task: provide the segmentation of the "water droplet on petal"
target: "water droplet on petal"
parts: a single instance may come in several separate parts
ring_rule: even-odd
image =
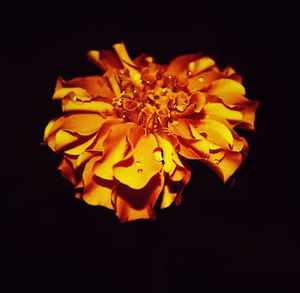
[[[163,152],[161,148],[155,148],[153,152],[155,160],[159,162],[163,161]]]
[[[77,101],[77,97],[75,96],[73,96],[72,99],[73,101]]]
[[[218,159],[215,159],[214,158],[213,163],[218,164],[219,164],[219,160]]]
[[[202,77],[201,77],[197,80],[201,83],[204,82],[204,78]]]
[[[144,170],[140,167],[142,167],[142,163],[140,161],[136,161],[135,166],[136,164],[137,170],[138,173],[142,173],[143,171]]]

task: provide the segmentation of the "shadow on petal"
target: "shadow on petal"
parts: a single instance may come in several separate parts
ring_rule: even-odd
[[[119,184],[115,189],[113,193],[113,201],[116,211],[117,216],[119,217],[122,222],[130,220],[141,219],[155,219],[155,214],[153,210],[155,203],[163,188],[164,178],[162,175],[158,174],[152,178],[144,188],[137,190],[132,189],[124,184]]]

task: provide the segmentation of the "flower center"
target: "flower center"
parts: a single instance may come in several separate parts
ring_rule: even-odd
[[[176,124],[177,120],[181,113],[185,111],[189,104],[189,99],[190,93],[188,89],[189,81],[188,79],[189,75],[171,75],[164,73],[164,67],[151,63],[149,66],[144,68],[141,73],[141,80],[137,82],[131,79],[129,76],[128,70],[124,69],[118,70],[117,79],[122,93],[113,100],[113,104],[115,108],[117,117],[121,117],[126,121],[131,121],[146,128],[147,130],[154,131],[158,128],[165,128],[169,122]]]

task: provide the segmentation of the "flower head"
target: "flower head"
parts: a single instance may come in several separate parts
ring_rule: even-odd
[[[178,57],[171,61],[169,65],[158,65],[150,56],[142,55],[132,60],[129,56],[123,43],[113,45],[114,51],[88,51],[88,58],[105,72],[101,75],[74,78],[68,81],[58,78],[53,98],[61,100],[64,115],[49,122],[45,130],[44,141],[53,151],[64,154],[59,168],[63,176],[75,185],[75,195],[84,199],[88,204],[104,206],[115,211],[121,221],[125,221],[146,218],[155,219],[153,208],[159,196],[163,197],[159,206],[164,209],[173,203],[180,204],[183,190],[192,175],[187,165],[187,160],[198,160],[212,168],[224,182],[233,174],[247,155],[248,145],[245,139],[237,134],[236,129],[254,130],[255,112],[259,103],[245,98],[245,90],[241,82],[241,77],[230,66],[221,71],[210,57],[193,54]]]

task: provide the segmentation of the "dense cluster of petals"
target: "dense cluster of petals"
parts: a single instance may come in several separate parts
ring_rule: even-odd
[[[114,51],[105,50],[88,52],[89,59],[103,70],[105,74],[76,78],[66,81],[59,76],[52,99],[61,100],[64,115],[50,121],[45,130],[44,141],[53,151],[64,155],[59,168],[63,176],[75,185],[75,196],[85,199],[88,204],[104,206],[114,211],[121,221],[155,218],[153,207],[161,195],[160,208],[166,208],[173,203],[180,204],[183,190],[190,179],[191,173],[187,165],[187,160],[197,160],[210,166],[224,182],[234,173],[248,153],[248,145],[245,139],[237,134],[236,129],[254,130],[255,113],[258,103],[245,97],[245,90],[241,82],[241,76],[230,67],[220,70],[212,58],[196,54],[185,55],[175,58],[167,65],[158,65],[151,56],[142,55],[132,60],[129,56],[123,43],[113,45]]]

